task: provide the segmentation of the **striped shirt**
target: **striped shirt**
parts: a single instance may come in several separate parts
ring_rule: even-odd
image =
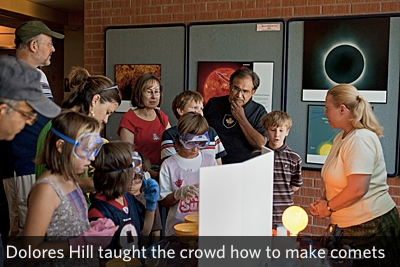
[[[41,74],[40,84],[42,91],[46,97],[53,99],[53,97],[51,89],[48,82],[47,78],[45,74],[42,70],[38,69],[37,69]]]
[[[300,156],[294,151],[287,146],[285,143],[283,146],[277,149],[273,149],[274,151],[274,177],[273,200],[273,224],[282,223],[282,215],[285,209],[290,206],[294,204],[292,198],[293,192],[292,186],[299,187],[303,185],[301,172],[302,160]],[[268,148],[268,142],[267,145]]]

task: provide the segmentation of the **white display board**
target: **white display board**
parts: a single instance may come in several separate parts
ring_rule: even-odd
[[[264,266],[270,260],[264,257],[241,260],[230,258],[230,250],[233,246],[238,249],[263,249],[270,245],[270,238],[256,238],[272,236],[273,181],[274,169],[274,151],[262,146],[262,154],[244,162],[226,165],[200,168],[200,177],[199,216],[199,235],[198,246],[199,250],[205,250],[226,248],[226,255],[225,259],[209,258],[201,258],[198,262],[199,267],[205,266],[209,267],[225,265],[234,266]]]
[[[274,152],[263,146],[261,155],[241,163],[201,168],[200,173],[199,219],[199,236],[272,236],[272,230],[273,182],[274,160]]]

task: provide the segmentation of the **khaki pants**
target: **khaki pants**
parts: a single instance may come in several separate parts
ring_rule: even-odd
[[[27,210],[27,203],[28,195],[32,186],[36,182],[35,174],[30,174],[32,175],[16,176],[3,180],[4,187],[8,203],[9,210],[10,226],[10,233],[15,232],[22,233],[24,226],[26,218]]]

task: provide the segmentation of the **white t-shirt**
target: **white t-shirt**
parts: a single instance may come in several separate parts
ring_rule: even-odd
[[[199,171],[201,167],[212,166],[218,165],[215,159],[212,155],[199,152],[199,155],[195,158],[192,159],[184,158],[176,154],[168,158],[162,163],[159,176],[160,182],[160,201],[168,195],[172,193],[182,186],[195,184],[199,183]],[[189,214],[197,213],[199,209],[198,206],[199,200],[197,196],[196,198],[191,199],[189,203],[181,200],[172,206],[171,206],[167,216],[165,234],[166,236],[170,236],[174,234],[174,225],[184,222],[184,217]]]
[[[51,89],[49,85],[48,80],[45,74],[42,70],[37,68],[37,69],[41,74],[40,83],[42,91],[45,95],[47,97],[53,99],[53,97]]]
[[[348,227],[360,224],[369,221],[386,213],[395,207],[395,203],[388,192],[389,187],[386,182],[387,178],[387,173],[381,144],[377,135],[373,132],[367,129],[356,129],[348,134],[344,139],[342,139],[343,131],[335,137],[332,148],[322,169],[322,176],[325,183],[327,200],[330,200],[340,193],[347,185],[347,176],[354,174],[371,174],[371,179],[368,192],[362,198],[352,205],[336,211],[331,214],[331,223],[338,224],[339,227]]]

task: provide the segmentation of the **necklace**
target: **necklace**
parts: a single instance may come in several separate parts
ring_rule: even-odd
[[[349,134],[355,130],[354,126],[346,135],[342,136],[342,140],[344,140]],[[336,156],[337,158],[340,152],[340,146],[336,153]]]
[[[355,130],[354,126],[347,134],[343,134],[342,139],[346,138],[351,132]]]

